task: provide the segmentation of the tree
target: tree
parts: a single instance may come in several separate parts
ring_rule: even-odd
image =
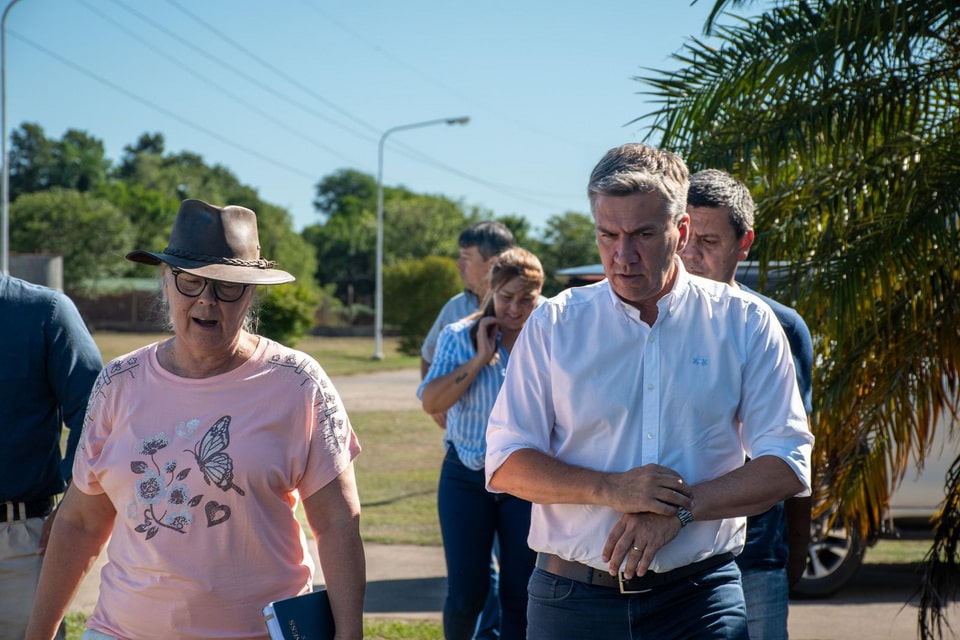
[[[318,260],[317,281],[323,284],[336,283],[336,295],[350,308],[357,300],[372,304],[375,286],[377,215],[377,184],[373,177],[351,169],[342,169],[318,181],[314,206],[325,222],[304,228],[302,235],[315,248]],[[454,256],[457,252],[456,240],[468,220],[463,204],[442,196],[416,194],[402,187],[384,187],[384,253],[383,262],[385,266],[433,255]]]
[[[454,260],[447,257],[430,256],[423,259],[401,262],[384,269],[384,299],[385,321],[399,327],[401,336],[399,350],[408,355],[417,355],[430,328],[446,301],[461,290],[461,280]]]
[[[10,202],[15,201],[20,195],[49,188],[49,167],[52,163],[53,153],[53,143],[47,139],[42,128],[37,124],[25,123],[11,133],[11,148],[9,154],[9,172]]]
[[[31,253],[46,253],[64,256],[63,274],[65,290],[74,289],[86,282],[120,275],[126,270],[126,261],[122,258],[133,246],[134,231],[128,217],[108,201],[86,193],[56,188],[51,190],[22,195],[10,208],[10,243],[13,251]]]
[[[544,288],[545,295],[554,295],[563,288],[553,276],[558,269],[582,265],[599,263],[600,259],[596,244],[595,225],[591,216],[574,212],[567,212],[561,215],[555,215],[548,218],[541,241],[534,250],[542,262],[547,277]]]
[[[106,159],[103,142],[82,131],[69,129],[60,141],[48,139],[39,125],[24,122],[21,128],[11,134],[10,173],[11,201],[15,200],[19,195],[59,187],[83,192],[93,190],[106,180],[111,163]]]
[[[649,118],[661,145],[684,154],[692,168],[725,168],[752,185],[758,201],[758,232],[765,239],[760,260],[790,260],[794,273],[784,295],[797,294],[793,302],[817,334],[815,474],[821,508],[838,507],[840,515],[865,531],[878,526],[885,505],[911,457],[921,465],[930,450],[934,426],[942,413],[956,417],[960,406],[958,315],[960,311],[960,216],[960,124],[955,97],[960,94],[960,16],[954,0],[785,1],[755,19],[717,28],[718,48],[693,39],[675,58],[682,66],[675,72],[655,72],[643,80],[659,105]],[[938,518],[922,597],[921,636],[942,634],[941,606],[957,593],[958,549],[960,542],[960,471],[945,479],[948,499]],[[728,2],[715,2],[715,17]]]

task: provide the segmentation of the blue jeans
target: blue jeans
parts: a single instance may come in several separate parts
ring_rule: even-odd
[[[742,581],[746,607],[750,640],[788,640],[788,595],[789,591],[786,570],[782,569],[754,570],[742,570]]]
[[[493,545],[493,550],[490,563],[490,586],[484,606],[479,618],[473,640],[496,640],[499,636],[499,629],[501,622],[499,598],[499,541],[495,535]]]
[[[438,495],[439,516],[447,568],[447,592],[443,614],[444,637],[448,640],[469,640],[473,635],[489,589],[491,553],[495,533],[500,544],[500,573],[499,586],[501,617],[500,640],[524,640],[526,632],[527,584],[535,563],[535,554],[527,545],[531,506],[528,502],[507,494],[494,494],[486,491],[483,471],[475,471],[463,466],[452,447],[445,458],[441,470]]]
[[[584,638],[601,638],[608,640],[640,638],[662,640],[670,639],[683,640],[747,640],[748,636],[739,569],[732,560],[721,567],[635,595],[621,595],[618,590],[574,581],[535,569],[529,583],[528,640],[580,640]]]

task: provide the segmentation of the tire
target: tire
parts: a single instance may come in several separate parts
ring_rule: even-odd
[[[828,597],[837,592],[855,576],[861,566],[866,548],[862,537],[857,530],[845,526],[841,523],[835,523],[831,528],[827,529],[827,517],[811,522],[811,540],[809,545],[806,568],[800,580],[791,590],[791,595],[809,598],[821,598]]]

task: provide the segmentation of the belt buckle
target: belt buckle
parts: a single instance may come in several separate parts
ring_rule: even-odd
[[[632,595],[645,593],[651,591],[652,587],[644,589],[630,589],[628,586],[632,580],[624,578],[623,572],[618,573],[618,574],[618,580],[619,590],[622,595]]]

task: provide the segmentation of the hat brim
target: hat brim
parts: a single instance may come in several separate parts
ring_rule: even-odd
[[[172,255],[137,250],[126,254],[126,259],[135,262],[155,266],[164,263],[192,274],[209,279],[241,284],[268,285],[282,284],[295,281],[295,277],[289,273],[279,269],[251,267],[195,261]]]

